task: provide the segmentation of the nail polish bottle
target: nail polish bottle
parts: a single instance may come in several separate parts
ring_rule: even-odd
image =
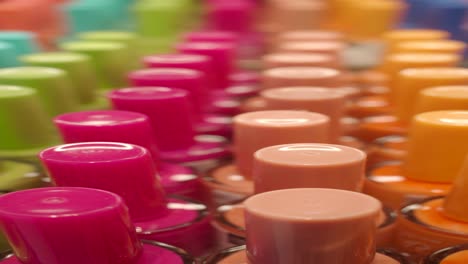
[[[452,190],[448,193],[446,197],[435,197],[413,203],[402,208],[398,217],[398,229],[395,236],[395,243],[397,248],[404,250],[410,254],[417,260],[419,260],[437,250],[448,247],[468,243],[468,220],[466,208],[468,181],[468,158],[460,163],[458,176],[455,178]]]
[[[162,160],[173,163],[181,163],[202,171],[218,165],[223,160],[230,157],[230,152],[227,146],[227,142],[225,138],[219,136],[205,135],[196,135],[193,125],[195,120],[192,115],[188,92],[184,90],[161,87],[140,87],[136,88],[127,88],[113,91],[107,95],[112,103],[114,109],[138,112],[148,116],[154,132],[156,143],[160,151],[160,156]]]
[[[385,32],[382,36],[383,41],[387,44],[387,50],[389,53],[393,52],[398,45],[402,42],[413,41],[428,41],[441,40],[445,40],[450,38],[450,33],[446,31],[434,29],[419,29],[396,29]]]
[[[387,263],[404,263],[390,257],[376,253],[376,223],[382,206],[376,199],[360,193],[342,190],[313,188],[303,188],[272,191],[255,195],[245,200],[245,217],[247,237],[246,248],[240,247],[226,251],[207,259],[204,263],[228,263],[233,264],[250,263],[254,264],[259,263],[285,264],[290,263],[325,263],[329,264],[350,263],[370,263],[374,264]],[[343,241],[343,237],[349,238]]]
[[[234,118],[234,135],[233,139],[234,143],[233,149],[235,158],[234,162],[222,165],[208,172],[204,178],[206,185],[211,189],[216,202],[220,204],[239,199],[249,195],[253,194],[254,190],[252,175],[253,155],[256,151],[262,148],[279,144],[309,142],[328,142],[329,138],[329,118],[321,114],[302,111],[295,111],[282,110],[278,111],[263,111],[247,113],[239,115]]]
[[[186,167],[161,161],[159,153],[154,137],[154,133],[148,117],[143,114],[132,112],[113,110],[107,110],[105,111],[88,111],[69,113],[58,116],[54,118],[54,122],[61,134],[62,138],[65,143],[91,142],[119,142],[138,145],[147,149],[150,153],[156,166],[161,183],[166,193],[180,195],[200,201],[204,201],[206,196],[203,192],[202,183],[194,171]]]
[[[440,53],[453,54],[463,56],[466,49],[466,45],[463,41],[449,40],[433,40],[431,41],[413,41],[401,42],[396,45],[395,50],[396,53],[400,52],[405,53],[403,52],[420,53]]]
[[[207,207],[203,204],[180,197],[167,197],[156,175],[156,169],[150,154],[145,148],[130,144],[106,142],[84,142],[57,146],[40,152],[40,157],[52,180],[57,186],[84,187],[101,189],[113,192],[121,196],[129,208],[131,218],[135,225],[137,233],[140,238],[158,241],[180,247],[197,256],[205,255],[215,244],[214,231],[210,225],[210,218]]]
[[[209,114],[205,106],[211,101],[210,91],[207,90],[205,84],[206,82],[204,73],[195,70],[179,68],[154,68],[150,69],[143,69],[134,71],[129,73],[128,78],[131,85],[137,87],[167,87],[185,90],[189,93],[192,105],[192,112],[195,119],[195,128],[197,133],[218,135],[222,136],[229,137],[231,133],[231,123],[229,117],[212,114]]]
[[[416,112],[416,108],[418,104],[418,100],[419,93],[425,89],[438,86],[455,85],[465,85],[468,81],[468,69],[461,68],[439,67],[428,67],[424,68],[413,68],[400,71],[398,78],[395,83],[392,93],[394,100],[393,115],[385,116],[378,116],[362,120],[359,130],[359,138],[365,141],[370,142],[378,138],[390,135],[406,135],[408,124]],[[446,108],[451,110],[451,107]]]
[[[418,99],[416,103],[414,111],[416,114],[426,112],[442,110],[449,110],[468,109],[468,86],[463,86],[441,86],[424,89],[419,92]],[[396,135],[392,136],[387,136],[376,139],[375,141],[368,145],[367,151],[369,156],[368,165],[372,166],[378,163],[386,161],[403,160],[406,153],[406,147],[408,143],[408,140],[406,136],[401,136]],[[409,126],[408,130],[412,128]]]
[[[465,263],[468,258],[468,244],[462,244],[464,245],[459,245],[446,248],[439,250],[428,256],[424,260],[421,264],[461,264]]]
[[[182,250],[156,242],[140,242],[129,216],[128,210],[121,197],[110,192],[95,189],[71,187],[41,188],[15,192],[0,196],[0,227],[5,233],[16,255],[7,255],[0,263],[11,264],[25,264],[48,263],[52,264],[111,263],[150,264],[162,263],[167,264],[186,264],[193,263],[193,259]]]
[[[65,51],[78,53],[88,55],[91,59],[92,64],[98,78],[98,87],[105,90],[117,87],[122,87],[125,83],[125,75],[130,68],[131,62],[129,62],[130,54],[128,46],[117,42],[103,41],[87,41],[77,40],[79,41],[66,42],[60,45],[60,48]]]
[[[83,110],[103,109],[107,108],[107,103],[104,97],[99,97],[96,95],[97,85],[97,77],[92,65],[90,57],[82,54],[67,52],[49,52],[47,53],[38,53],[24,56],[19,59],[26,65],[36,67],[44,67],[57,68],[65,71],[68,75],[72,85],[76,93],[79,104],[79,108]]]
[[[236,49],[235,45],[231,43],[213,42],[185,42],[177,45],[176,48],[179,53],[186,54],[195,54],[207,56],[211,58],[211,71],[204,74],[211,76],[213,86],[212,87],[212,93],[215,100],[210,107],[209,111],[222,114],[235,114],[239,112],[239,102],[230,98],[226,91],[231,85],[230,75],[238,70],[235,64],[236,58]],[[217,103],[218,99],[221,103]]]
[[[69,79],[68,74],[64,71],[59,69],[43,67],[17,67],[13,68],[8,68],[0,69],[0,83],[4,85],[10,85],[30,87],[37,91],[37,93],[49,115],[52,116],[62,113],[76,110],[78,106],[77,97]]]
[[[364,152],[356,149],[340,145],[309,143],[279,145],[263,148],[255,152],[254,156],[252,176],[254,187],[254,194],[283,189],[304,188],[325,188],[338,189],[361,192],[364,180],[366,156]],[[240,240],[245,237],[244,206],[242,202],[219,206],[215,216],[215,224],[228,235],[228,239],[233,238]],[[396,215],[394,211],[384,207],[378,220],[377,247],[385,247],[392,245],[395,226]],[[287,181],[283,180],[285,175],[289,175]],[[324,179],[323,175],[328,175]]]
[[[207,90],[211,92],[216,90],[216,84],[212,73],[214,68],[213,62],[211,57],[205,55],[195,54],[161,54],[157,55],[151,55],[143,58],[143,63],[149,68],[183,68],[195,70],[202,72],[204,74],[206,82]],[[230,98],[239,99],[256,95],[258,91],[258,74],[253,72],[239,71],[230,74],[229,79],[230,86],[225,89],[225,95]],[[216,98],[216,92],[214,95]]]
[[[387,205],[393,208],[398,208],[415,200],[447,194],[458,171],[463,162],[468,141],[468,111],[435,111],[416,115],[413,120],[406,149],[406,156],[403,162],[393,162],[381,164],[370,170],[365,182],[364,192],[377,198]]]

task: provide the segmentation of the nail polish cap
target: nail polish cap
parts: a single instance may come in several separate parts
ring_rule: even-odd
[[[274,53],[268,54],[262,57],[263,68],[264,70],[269,69],[283,67],[320,67],[338,69],[341,65],[340,61],[335,57],[327,54],[315,53],[285,52],[283,53]]]
[[[136,26],[136,31],[142,36],[154,38],[168,38],[176,36],[181,32],[186,21],[187,11],[184,1],[138,1],[131,7],[135,18]]]
[[[431,19],[425,19],[422,24],[424,27],[433,28],[438,28],[446,30],[451,33],[453,39],[467,40],[466,29],[465,25],[466,21],[466,13],[468,9],[468,5],[466,1],[452,0],[448,0],[444,1],[431,1],[427,6],[426,15]]]
[[[468,155],[465,159],[461,169],[455,179],[453,187],[449,194],[445,198],[444,206],[443,204],[444,209],[443,213],[449,217],[455,220],[462,222],[468,222],[468,213],[466,209],[466,203],[468,200]]]
[[[133,48],[138,40],[137,34],[133,32],[123,31],[112,31],[91,31],[83,32],[78,34],[78,38],[81,40],[90,41],[104,41],[115,42],[124,44]]]
[[[0,41],[8,43],[14,47],[17,55],[24,55],[32,53],[39,51],[38,45],[36,41],[36,36],[34,33],[26,31],[18,31],[2,30],[0,33]]]
[[[145,148],[131,144],[110,142],[83,142],[56,146],[42,151],[39,156],[49,175],[57,186],[68,187],[84,187],[100,189],[112,192],[121,196],[127,205],[133,220],[143,220],[160,214],[166,204],[165,195],[157,177],[157,172],[149,152]]]
[[[17,67],[13,68],[8,68],[0,69],[0,83],[7,85],[13,85],[29,87],[35,89],[49,115],[53,116],[59,114],[75,110],[78,106],[73,87],[71,86],[71,82],[66,72],[60,69],[44,67]]]
[[[416,68],[439,67],[456,67],[461,62],[461,57],[457,55],[451,54],[429,53],[395,53],[391,54],[384,58],[383,64],[381,65],[381,69],[384,73],[388,74],[391,78],[396,79],[400,71],[409,68]]]
[[[54,264],[65,263],[75,264],[82,263],[107,263],[135,263],[141,253],[142,248],[128,214],[128,209],[118,195],[102,190],[72,187],[56,187],[52,188],[39,188],[14,192],[0,196],[0,226],[7,238],[21,263],[29,264],[46,263]]]
[[[183,90],[164,87],[139,87],[135,88],[126,88],[112,91],[108,96],[112,103],[114,109],[141,113],[147,115],[152,126],[157,144],[162,151],[179,150],[185,149],[193,145],[195,133],[193,128],[194,118],[192,115],[192,107],[189,100],[189,95],[187,91]]]
[[[311,53],[315,53],[326,54],[334,57],[337,59],[339,59],[346,46],[343,42],[333,41],[293,41],[289,42],[285,42],[278,45],[278,52],[290,52]]]
[[[53,121],[60,132],[63,140],[66,143],[93,142],[119,142],[137,145],[146,148],[150,153],[153,159],[158,163],[159,155],[155,140],[153,131],[148,117],[142,113],[114,110],[102,110],[100,111],[87,111],[67,113],[55,117]]]
[[[238,42],[240,37],[239,35],[234,32],[230,31],[210,30],[206,31],[194,31],[187,33],[184,35],[184,39],[189,42],[216,42],[233,44]]]
[[[0,128],[0,157],[6,157],[23,156],[23,154],[27,156],[33,156],[42,148],[49,145],[54,144],[55,140],[50,130],[49,117],[35,90],[28,88],[16,86],[0,85]]]
[[[280,68],[275,68],[263,71],[262,76],[262,85],[263,89],[268,89],[295,86],[310,86],[327,87],[331,88],[340,86],[342,83],[342,76],[340,71],[331,68],[311,67],[282,67]]]
[[[443,110],[451,110],[468,109],[468,86],[458,85],[451,85],[447,86],[440,86],[431,88],[423,89],[419,94],[417,103],[415,107],[416,108],[415,113],[420,113],[432,111]]]
[[[15,48],[12,44],[9,43],[4,41],[0,41],[0,68],[11,67],[13,67],[18,66],[19,62],[17,60],[17,52]]]
[[[427,182],[452,183],[458,173],[465,158],[466,152],[468,148],[468,111],[435,111],[418,114],[414,117],[409,129],[409,137],[407,150],[407,154],[403,168],[403,175],[408,178],[414,180]]]
[[[252,179],[253,154],[259,149],[270,146],[289,143],[327,142],[329,133],[329,118],[321,114],[302,111],[295,111],[281,110],[279,111],[263,111],[240,114],[234,118],[234,139],[234,150],[236,158],[236,164],[242,175],[248,179]]]
[[[341,263],[344,259],[348,263],[371,263],[375,254],[375,244],[376,222],[381,209],[381,203],[373,197],[356,192],[332,189],[308,188],[271,191],[254,195],[244,202],[245,210],[247,255],[250,263],[269,263],[273,264],[297,262],[300,255],[300,262],[309,263]]]
[[[115,21],[115,17],[113,17],[112,10],[113,10],[111,1],[73,1],[67,3],[63,6],[63,10],[66,15],[68,27],[72,34],[74,33],[81,32],[103,29],[108,29],[113,26]]]
[[[253,20],[254,10],[255,6],[251,1],[245,0],[239,0],[235,1],[222,1],[212,2],[207,8],[207,27],[216,30],[239,32],[247,32],[251,29]]]
[[[103,89],[107,89],[124,84],[124,77],[131,64],[128,60],[130,58],[128,46],[121,43],[108,41],[95,41],[77,40],[79,41],[68,42],[61,44],[60,48],[66,51],[88,55],[99,78],[101,78],[99,86]]]
[[[344,34],[334,31],[312,30],[296,30],[294,31],[290,31],[284,32],[279,34],[277,39],[282,42],[291,41],[335,41],[340,42],[344,40]]]
[[[213,64],[212,73],[213,77],[216,90],[217,89],[224,89],[228,87],[230,83],[228,77],[230,73],[234,72],[235,68],[234,62],[235,58],[235,46],[231,44],[226,43],[206,42],[185,42],[177,45],[177,50],[184,54],[196,54],[208,56],[212,59],[212,66]]]
[[[202,72],[189,69],[177,68],[152,68],[150,69],[144,69],[133,71],[128,74],[128,78],[131,85],[137,87],[167,87],[181,89],[187,91],[194,108],[197,112],[194,114],[199,116],[201,108],[206,101],[208,96],[205,85],[204,73]]]
[[[263,148],[255,152],[254,156],[253,175],[255,189],[255,193],[261,193],[276,190],[298,188],[323,188],[340,189],[360,192],[363,186],[365,171],[366,154],[360,150],[340,145],[309,143],[293,144],[279,145]]]
[[[385,32],[382,36],[383,40],[387,43],[388,49],[391,51],[398,44],[402,42],[411,41],[424,41],[441,40],[450,38],[450,33],[446,31],[433,29],[397,29]]]
[[[262,91],[261,96],[265,99],[267,107],[270,109],[281,110],[302,110],[324,114],[330,118],[330,129],[329,140],[335,140],[340,136],[342,131],[341,126],[341,120],[344,116],[346,99],[345,95],[334,89],[332,90],[326,88],[314,87],[298,87],[290,87],[278,88]]]
[[[20,58],[23,63],[30,66],[45,67],[57,68],[65,71],[70,78],[71,82],[81,104],[92,103],[95,99],[95,91],[97,88],[97,79],[89,56],[83,54],[68,52],[49,52],[45,53],[38,53],[24,56]]]
[[[395,52],[400,53],[445,53],[458,55],[462,56],[466,49],[466,45],[463,41],[447,40],[427,40],[423,41],[411,41],[401,42],[397,44],[396,43]]]
[[[272,7],[271,12],[271,18],[274,18],[275,24],[279,31],[309,30],[310,29],[318,28],[322,25],[328,8],[328,3],[321,1],[284,1],[280,0],[271,2]]]
[[[410,122],[412,117],[415,113],[418,100],[419,93],[425,89],[432,87],[446,85],[464,85],[468,83],[468,69],[462,68],[436,67],[431,68],[428,67],[424,68],[414,68],[402,70],[399,74],[394,86],[395,113],[399,120],[406,123]]]

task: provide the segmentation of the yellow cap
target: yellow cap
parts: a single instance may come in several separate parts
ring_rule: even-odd
[[[444,214],[451,218],[459,221],[468,222],[468,210],[465,208],[468,203],[468,156],[467,156],[461,169],[454,183],[453,189],[450,192],[445,199],[444,206]]]
[[[468,85],[464,86],[454,86],[441,86],[425,89],[420,92],[418,98],[415,110],[415,113],[419,113],[440,110],[468,110]]]
[[[424,40],[422,41],[406,41],[397,43],[393,51],[393,52],[400,53],[410,52],[413,53],[447,53],[451,54],[462,55],[466,49],[466,45],[464,42],[452,40]]]
[[[468,69],[462,68],[412,68],[401,71],[395,84],[394,90],[395,110],[396,115],[402,123],[409,123],[416,111],[416,107],[415,106],[417,102],[419,93],[424,89],[437,86],[456,85],[463,85],[468,83]]]
[[[447,31],[427,29],[399,29],[395,30],[389,31],[383,34],[382,38],[386,43],[390,52],[399,42],[414,41],[426,41],[447,39],[451,36]]]
[[[409,130],[408,151],[403,168],[404,176],[412,180],[428,182],[448,183],[452,183],[457,175],[464,161],[465,157],[468,152],[468,111],[433,111],[419,114],[415,116]]]

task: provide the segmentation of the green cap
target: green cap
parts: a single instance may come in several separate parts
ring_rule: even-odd
[[[50,117],[63,113],[78,110],[78,100],[68,75],[66,72],[60,69],[44,67],[16,67],[14,68],[8,68],[0,69],[0,85],[12,85],[28,87],[35,89],[43,103]]]
[[[100,89],[111,89],[120,87],[126,84],[125,78],[126,74],[131,68],[129,61],[131,57],[128,46],[118,42],[102,41],[74,41],[61,44],[60,47],[64,50],[70,52],[74,52],[87,55],[90,57],[96,73],[98,77],[98,85]]]
[[[0,157],[5,158],[21,158],[34,157],[42,149],[57,143],[57,134],[53,133],[52,124],[40,99],[35,89],[16,86],[0,85]]]

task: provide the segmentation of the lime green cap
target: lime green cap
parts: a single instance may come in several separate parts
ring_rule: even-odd
[[[0,85],[0,128],[0,157],[15,158],[36,156],[37,152],[44,148],[57,143],[57,134],[53,133],[52,124],[41,101],[38,96],[38,94],[35,89],[16,86]]]
[[[39,97],[42,101],[46,110],[50,116],[54,116],[63,113],[77,110],[78,106],[78,100],[68,75],[64,70],[54,68],[42,67],[17,67],[13,68],[8,68],[0,69],[0,85],[11,85],[28,87],[36,90]]]
[[[70,52],[74,52],[87,55],[90,57],[96,73],[98,77],[98,86],[102,89],[110,89],[117,88],[125,84],[125,75],[130,68],[131,70],[131,65],[129,61],[131,58],[129,46],[121,43],[108,41],[73,41],[61,44],[60,47],[64,50]]]

